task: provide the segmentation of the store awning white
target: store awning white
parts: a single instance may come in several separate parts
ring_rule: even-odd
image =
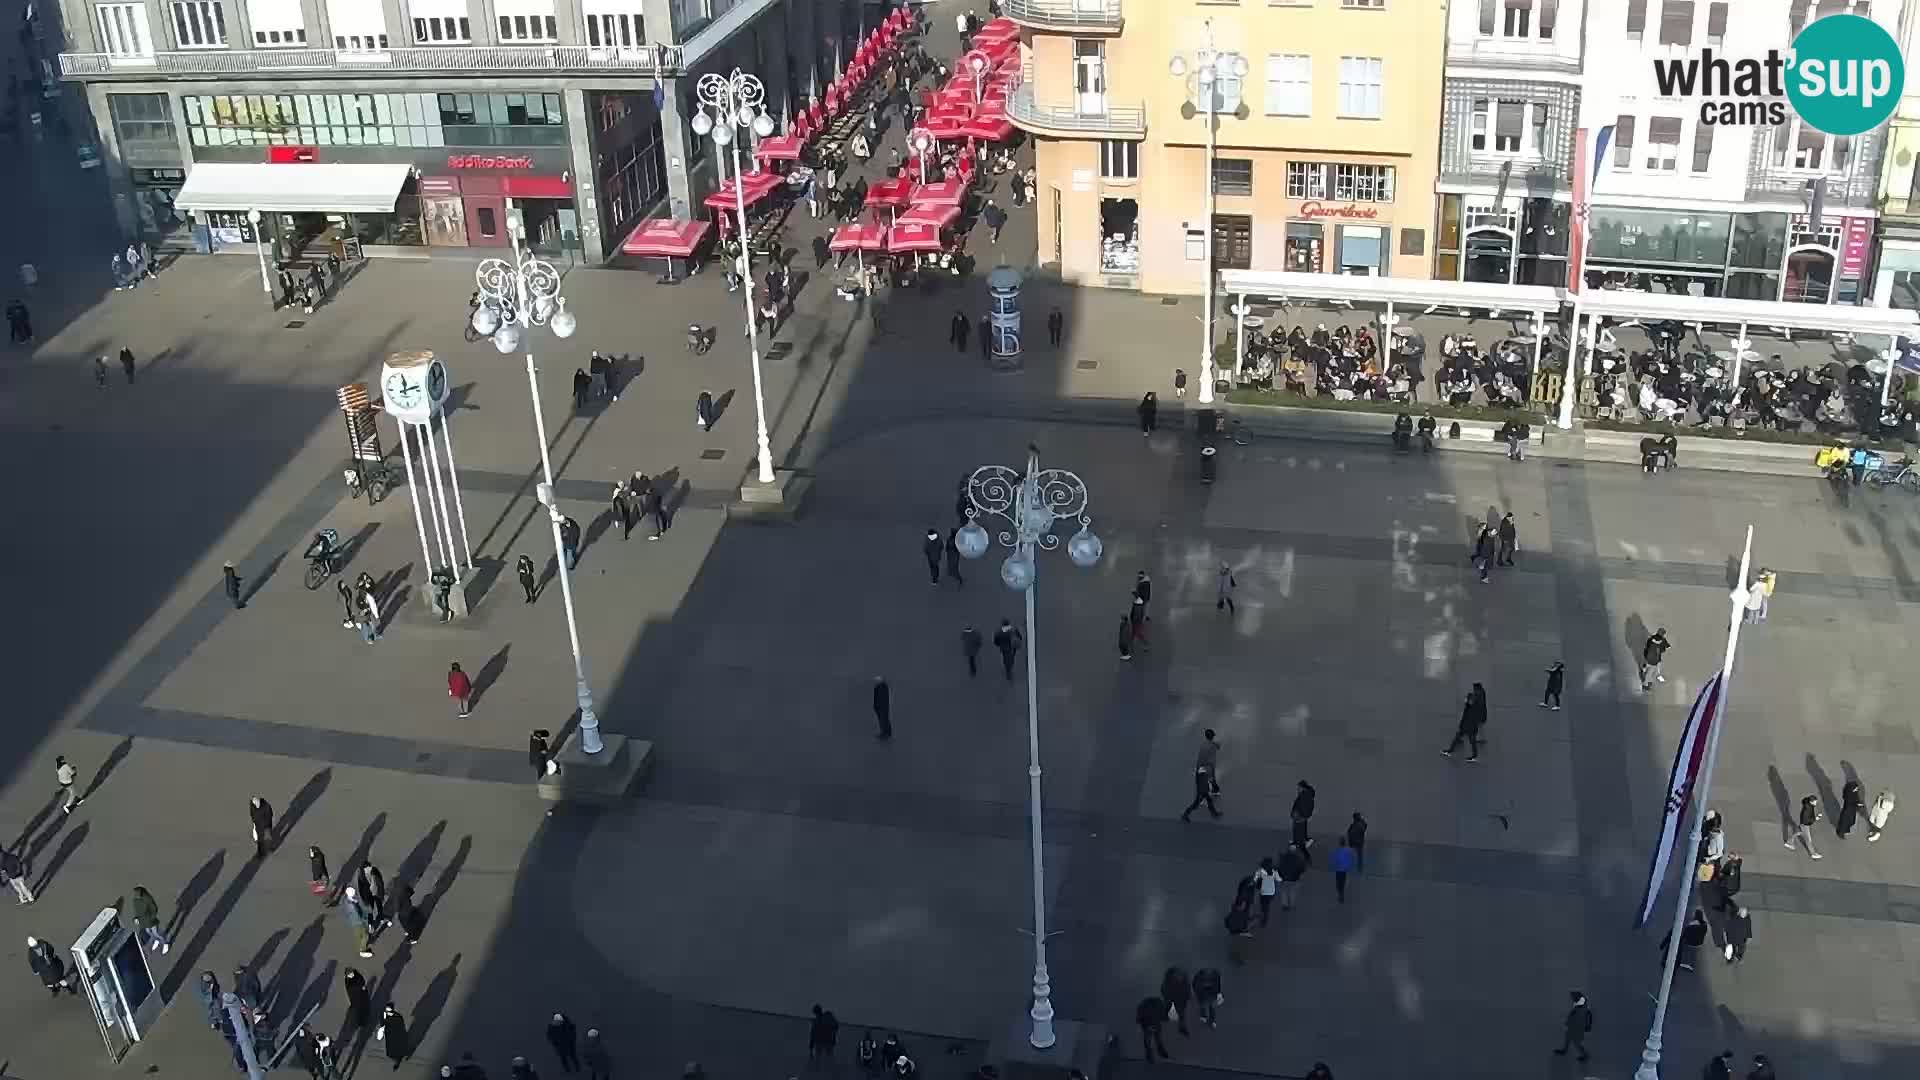
[[[204,163],[193,166],[174,203],[177,209],[191,211],[332,212],[391,213],[412,166],[404,164],[330,164]]]
[[[1272,271],[1224,271],[1221,276],[1224,290],[1230,294],[1298,300],[1343,300],[1357,303],[1432,306],[1488,311],[1556,314],[1567,298],[1563,289],[1544,286],[1510,285],[1411,278]]]
[[[1581,308],[1584,314],[1643,321],[1671,320],[1735,327],[1743,324],[1753,329],[1805,330],[1857,334],[1920,337],[1920,315],[1910,310],[1705,297],[1620,290],[1597,290],[1588,292]]]

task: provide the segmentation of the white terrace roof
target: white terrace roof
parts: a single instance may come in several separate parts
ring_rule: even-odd
[[[1566,301],[1566,291],[1555,287],[1495,284],[1414,278],[1271,271],[1235,271],[1222,272],[1223,289],[1230,294],[1306,300],[1342,300],[1369,304],[1392,303],[1413,306],[1429,306],[1536,313],[1556,315]]]
[[[1920,338],[1920,315],[1908,310],[1850,306],[1699,297],[1620,290],[1596,290],[1588,293],[1582,305],[1583,313],[1622,319],[1673,320],[1731,326],[1745,324],[1755,329],[1807,330],[1875,335],[1894,335]]]

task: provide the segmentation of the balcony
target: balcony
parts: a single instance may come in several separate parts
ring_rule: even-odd
[[[1578,75],[1583,67],[1580,60],[1559,55],[1554,41],[1514,41],[1496,38],[1478,38],[1463,42],[1449,42],[1445,56],[1446,65],[1505,68],[1552,74]]]
[[[433,73],[466,75],[519,74],[620,74],[673,76],[684,72],[681,46],[658,45],[635,49],[617,49],[572,45],[543,46],[449,46],[403,47],[373,52],[325,49],[213,50],[159,52],[142,57],[99,53],[61,53],[58,60],[64,80],[140,79],[173,76],[208,77],[287,74],[346,73],[358,76],[385,73]]]
[[[1036,102],[1032,83],[1026,83],[1017,87],[1008,100],[1007,116],[1015,126],[1032,134],[1069,138],[1080,137],[1116,138],[1138,140],[1146,136],[1145,103],[1131,106],[1116,106],[1102,99],[1097,111],[1088,108],[1084,102],[1079,105],[1043,105]]]
[[[1746,186],[1748,199],[1762,201],[1792,201],[1804,203],[1808,195],[1810,182],[1817,180],[1824,184],[1826,204],[1829,209],[1870,207],[1876,200],[1877,177],[1866,175],[1866,170],[1850,167],[1847,173],[1840,175],[1832,173],[1816,174],[1803,170],[1788,170],[1768,165],[1750,168]]]
[[[1122,0],[1004,0],[1003,9],[1006,16],[1018,24],[1041,31],[1085,31],[1117,33],[1123,29]]]

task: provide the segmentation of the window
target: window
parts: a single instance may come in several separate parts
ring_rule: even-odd
[[[1338,115],[1344,117],[1379,119],[1382,115],[1383,60],[1376,58],[1342,57],[1340,61]]]
[[[1288,162],[1287,167],[1287,198],[1302,200],[1327,198],[1330,187],[1329,166],[1320,163]]]
[[[1216,267],[1222,269],[1251,269],[1251,216],[1216,214],[1213,219],[1214,261]]]
[[[1538,0],[1538,37],[1543,40],[1549,40],[1553,38],[1557,22],[1557,12],[1558,0]]]
[[[152,57],[154,50],[148,27],[145,6],[140,3],[112,3],[97,5],[96,10],[103,50],[113,57]]]
[[[1549,106],[1544,103],[1535,103],[1531,106],[1532,112],[1532,121],[1530,127],[1530,136],[1527,152],[1535,156],[1544,157],[1546,152]]]
[[[1212,171],[1214,195],[1252,196],[1253,162],[1249,159],[1215,158]]]
[[[1626,16],[1625,35],[1629,41],[1637,44],[1643,40],[1645,25],[1647,0],[1628,0]]]
[[[148,94],[108,94],[107,101],[117,141],[123,150],[142,144],[149,144],[178,152],[168,94],[162,93]]]
[[[1304,55],[1269,55],[1266,59],[1266,111],[1268,115],[1276,115],[1305,117],[1311,115],[1311,57]]]
[[[335,35],[335,46],[337,50],[356,52],[377,52],[386,50],[389,46],[389,36],[384,33],[365,33]]]
[[[1706,46],[1713,48],[1723,47],[1729,11],[1729,4],[1724,2],[1709,3],[1706,36]]]
[[[1366,9],[1381,10],[1386,7],[1386,0],[1342,0],[1342,7],[1348,9]]]
[[[517,42],[553,42],[558,40],[556,16],[551,15],[498,15],[499,36],[502,41]]]
[[[1709,171],[1713,139],[1713,132],[1715,125],[1703,122],[1696,125],[1692,159],[1690,171],[1694,173],[1705,173]]]
[[[1528,37],[1531,22],[1533,0],[1504,0],[1504,19],[1502,27],[1503,35],[1507,37]]]
[[[1124,140],[1101,140],[1101,176],[1106,179],[1131,180],[1138,178],[1138,143]]]
[[[1686,47],[1691,45],[1694,8],[1693,0],[1662,0],[1659,44]]]
[[[1682,121],[1679,117],[1650,117],[1646,162],[1646,167],[1650,170],[1671,172],[1676,170],[1678,150],[1681,139]]]
[[[304,12],[300,0],[240,0],[246,14],[246,25],[251,34],[254,47],[267,49],[302,48],[308,44]]]
[[[1486,150],[1491,105],[1490,99],[1474,99],[1471,118],[1470,149],[1477,151]]]
[[[352,52],[381,52],[387,50],[389,28],[385,22],[386,12],[381,0],[325,0],[335,49]]]
[[[1526,102],[1502,99],[1497,104],[1495,127],[1495,152],[1514,154],[1520,152],[1522,132],[1525,125]]]
[[[1298,200],[1314,200],[1331,199],[1348,202],[1367,202],[1390,203],[1395,199],[1396,167],[1382,165],[1304,162],[1288,162],[1287,167],[1287,198]]]
[[[423,147],[517,147],[565,145],[566,131],[558,93],[438,94],[409,93],[299,94],[268,95],[187,95],[180,98],[190,141],[195,146],[333,145]]]
[[[642,16],[636,12],[594,14],[587,17],[587,30],[588,44],[593,47],[628,48],[644,46],[645,38]]]
[[[1614,155],[1614,167],[1619,170],[1629,170],[1632,166],[1632,152],[1634,140],[1636,117],[1629,115],[1617,116],[1615,133],[1613,137]]]
[[[175,0],[171,5],[177,44],[181,49],[212,48],[223,48],[227,46],[227,31],[221,4],[216,0]]]
[[[304,47],[307,43],[306,32],[303,27],[285,30],[267,30],[255,29],[254,40],[256,47],[269,48]]]
[[[1479,0],[1478,27],[1481,36],[1491,36],[1495,33],[1497,0]]]
[[[414,39],[416,44],[466,44],[471,42],[470,19],[465,17],[434,16],[414,19]]]

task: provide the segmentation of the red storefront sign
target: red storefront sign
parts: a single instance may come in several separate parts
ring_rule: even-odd
[[[298,163],[316,163],[319,159],[317,147],[311,146],[269,146],[267,152],[267,162],[275,164]]]
[[[460,170],[484,169],[489,170],[529,170],[534,168],[534,159],[530,156],[458,154],[448,156],[446,164],[449,169]]]
[[[1327,204],[1316,201],[1310,201],[1302,204],[1296,216],[1302,219],[1310,220],[1331,218],[1365,220],[1376,220],[1379,215],[1378,207],[1353,205],[1340,206]]]
[[[1873,219],[1858,217],[1848,217],[1845,221],[1841,247],[1840,274],[1841,278],[1858,278],[1864,273],[1870,252],[1873,228]]]

